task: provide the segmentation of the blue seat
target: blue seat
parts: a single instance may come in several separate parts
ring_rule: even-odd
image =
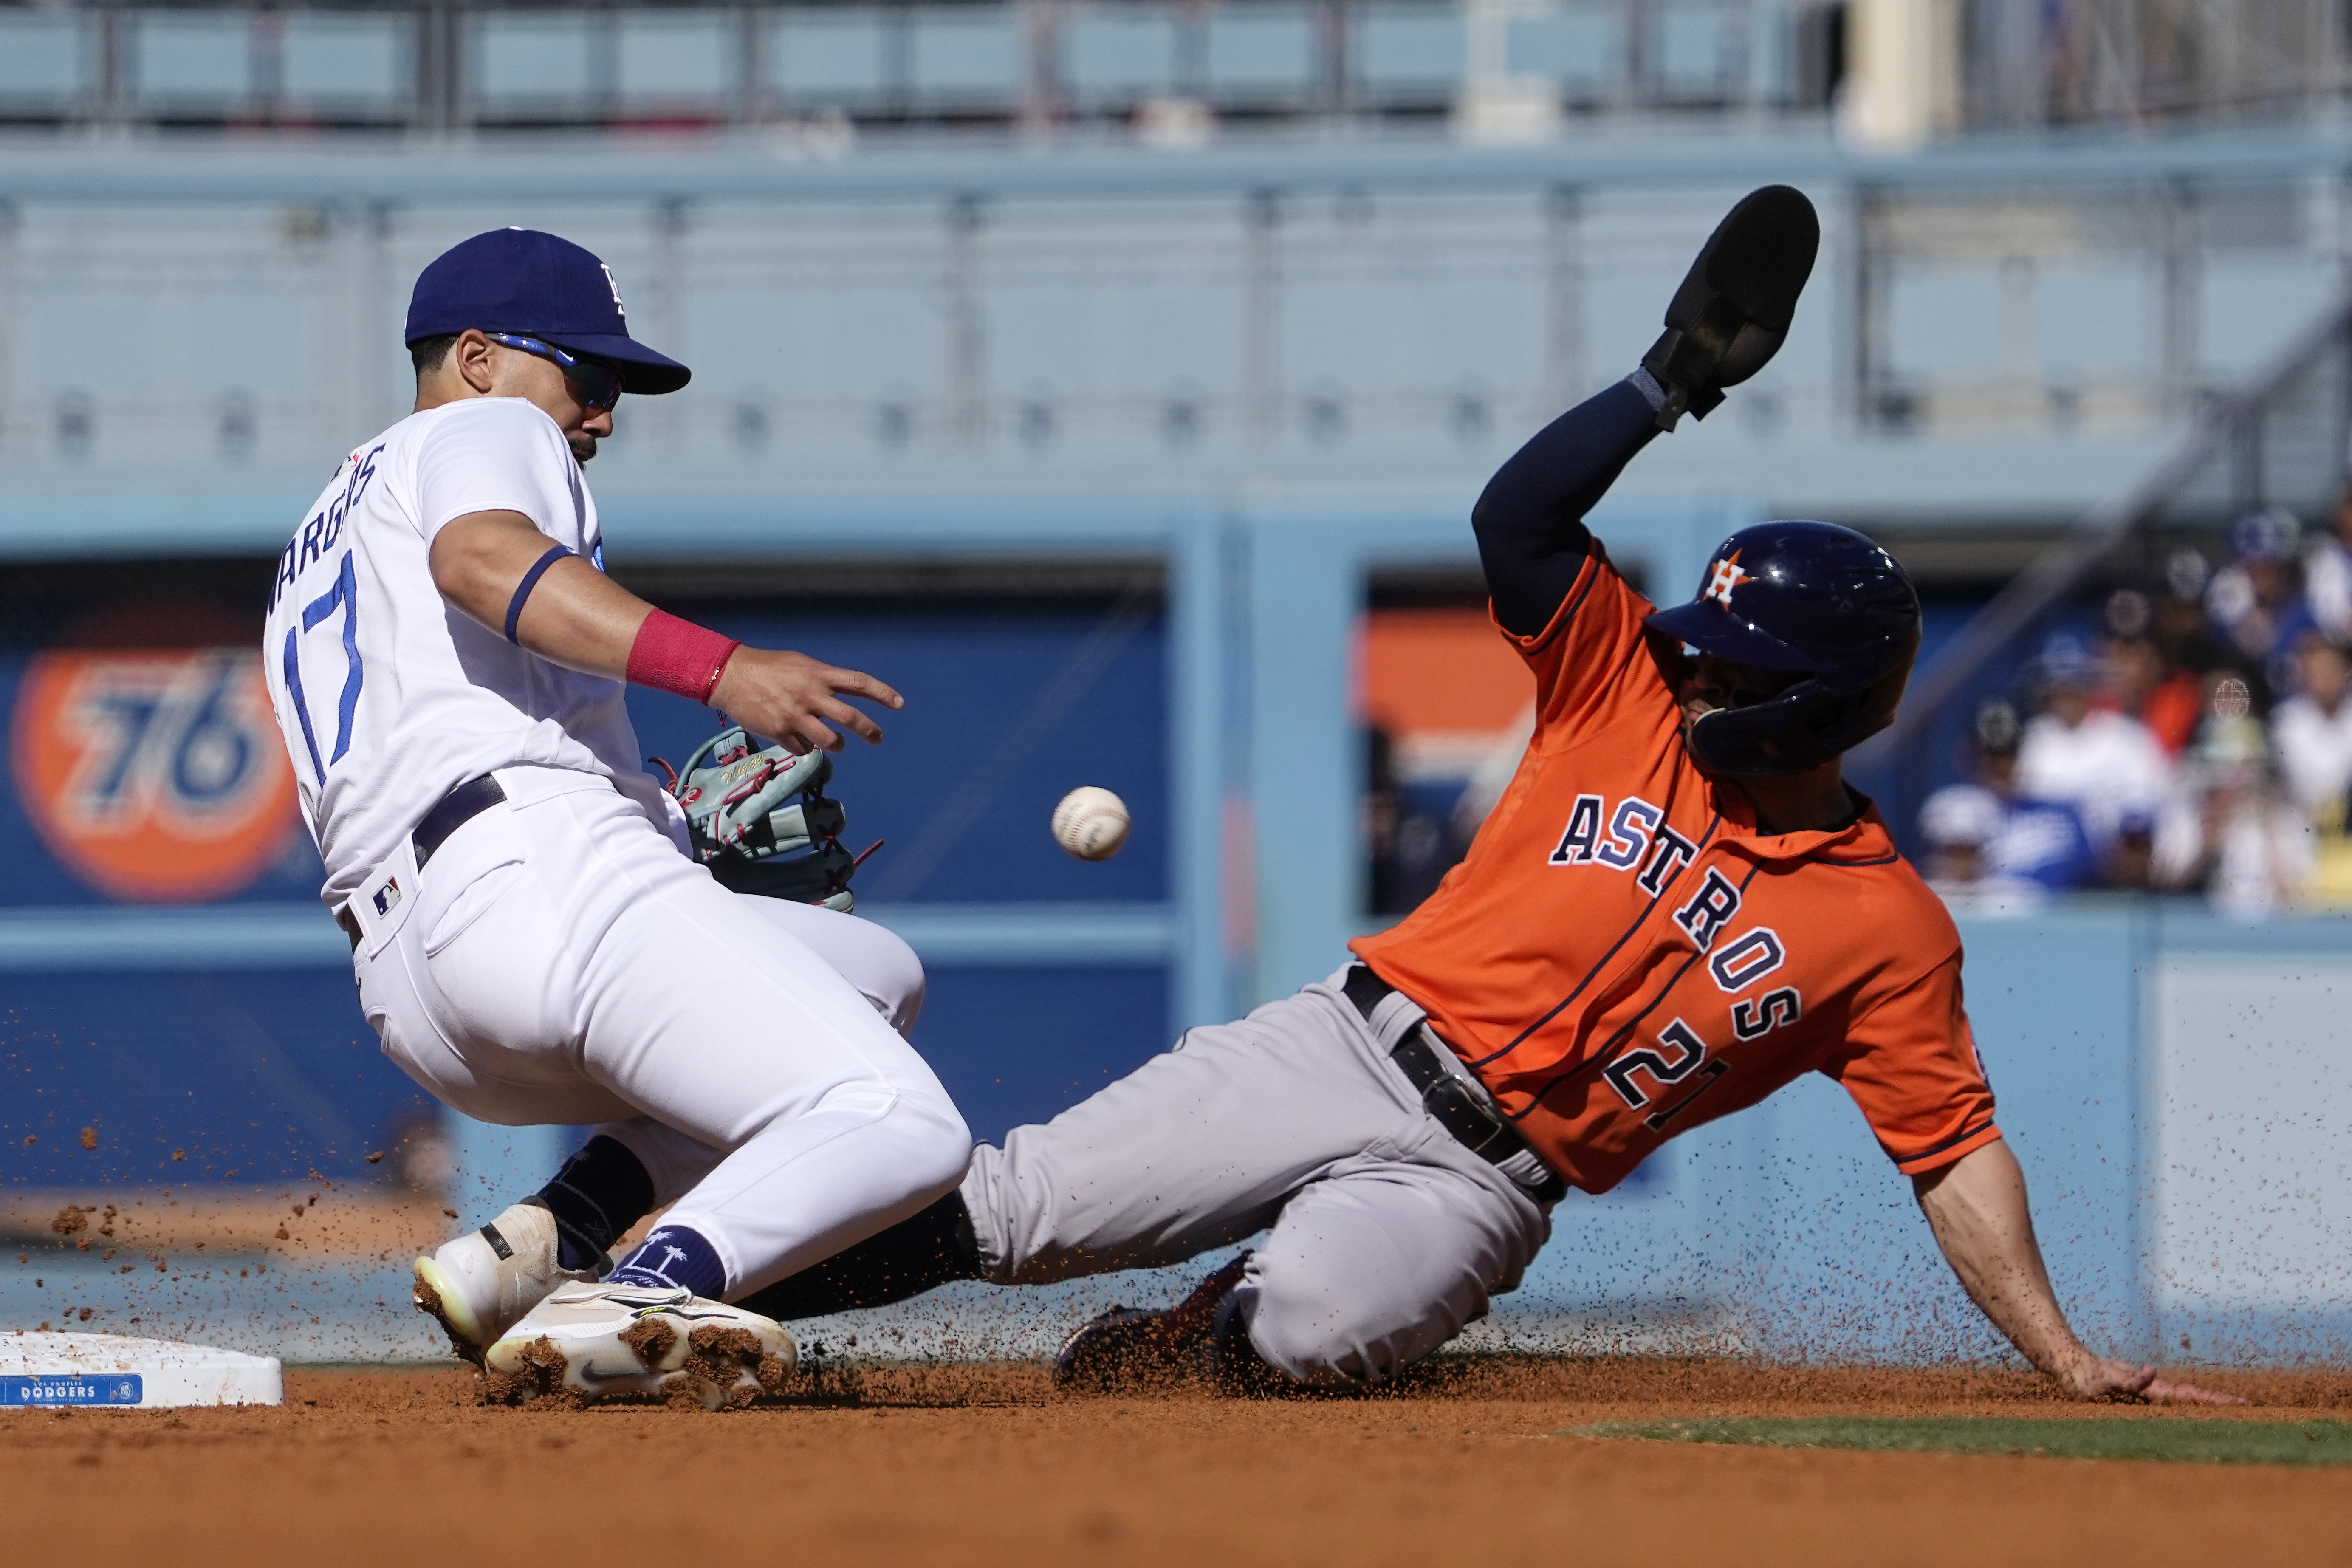
[[[589,13],[574,11],[478,13],[469,18],[466,78],[476,108],[495,117],[576,113],[583,110],[596,92]]]
[[[280,94],[290,107],[343,113],[394,115],[414,105],[415,18],[408,14],[299,10],[284,13],[280,61]]]
[[[92,94],[97,88],[99,48],[89,13],[13,9],[0,14],[0,103],[15,108],[60,111]]]
[[[1713,97],[1730,88],[1730,30],[1722,6],[1701,3],[1664,5],[1650,12],[1650,57],[1654,88],[1668,97]]]
[[[889,21],[880,10],[864,7],[779,11],[769,24],[768,89],[788,110],[804,113],[820,108],[859,109],[878,105],[895,94],[889,67]]]
[[[1449,101],[1454,95],[1466,64],[1466,36],[1462,12],[1455,6],[1423,5],[1372,5],[1356,12],[1353,38],[1355,79],[1363,95],[1375,104],[1413,106]]]
[[[1220,7],[1209,16],[1206,50],[1209,96],[1220,107],[1305,108],[1315,99],[1319,55],[1314,11],[1303,5],[1272,5]]]
[[[1020,100],[1026,73],[1025,51],[1013,13],[1008,7],[922,7],[910,12],[909,89],[917,107],[932,110],[1008,110]]]
[[[1155,4],[1091,6],[1072,12],[1060,32],[1060,79],[1073,104],[1082,110],[1125,110],[1148,98],[1170,96],[1178,91],[1178,20],[1171,6]]]
[[[625,110],[639,112],[656,110],[719,115],[736,99],[736,23],[728,12],[713,10],[625,11],[618,15],[615,55],[618,95]]]
[[[132,21],[130,79],[134,98],[144,107],[163,111],[220,112],[249,101],[254,98],[253,13],[239,11],[211,12],[149,12],[136,14]]]
[[[1624,49],[1620,11],[1615,7],[1594,5],[1570,5],[1549,14],[1512,17],[1506,32],[1506,68],[1513,73],[1548,77],[1559,83],[1565,97],[1592,99],[1605,94],[1622,75]]]

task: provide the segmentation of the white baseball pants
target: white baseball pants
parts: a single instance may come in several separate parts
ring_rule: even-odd
[[[670,1219],[708,1236],[726,1267],[730,1297],[782,1279],[923,1208],[954,1185],[969,1163],[971,1135],[942,1086],[885,1015],[910,1016],[920,1004],[919,967],[888,934],[845,917],[848,931],[806,911],[727,891],[679,850],[645,808],[596,774],[520,766],[496,773],[509,798],[457,828],[421,871],[407,864],[403,900],[387,916],[358,909],[364,936],[354,960],[362,1007],[392,1060],[447,1105],[495,1124],[598,1123],[644,1161]],[[863,970],[870,998],[805,940],[811,932]]]
[[[1345,972],[1231,1024],[1190,1030],[1172,1049],[1043,1125],[1014,1129],[1002,1149],[982,1144],[961,1188],[978,1238],[984,1277],[1001,1284],[1031,1284],[1129,1268],[1171,1265],[1272,1227],[1235,1290],[1254,1346],[1269,1363],[1305,1383],[1371,1384],[1391,1377],[1486,1314],[1491,1296],[1513,1289],[1549,1234],[1549,1209],[1517,1180],[1471,1152],[1423,1109],[1419,1094],[1388,1053],[1423,1015],[1401,994],[1384,1000],[1370,1026],[1337,987]]]

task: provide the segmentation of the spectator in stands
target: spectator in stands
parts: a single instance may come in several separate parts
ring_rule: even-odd
[[[1942,786],[1929,795],[1921,809],[1920,828],[1930,852],[1923,866],[1928,884],[1941,893],[1969,892],[1982,886],[1989,878],[1984,846],[1998,835],[2001,814],[2000,803],[1990,791],[1975,784],[1964,782]]]
[[[2156,847],[2157,871],[2167,886],[2202,890],[2219,910],[2243,918],[2262,918],[2300,899],[2315,866],[2314,838],[2302,814],[2278,794],[2270,778],[2268,740],[2242,684],[2230,680],[2220,693],[2221,709],[2208,718],[2192,758],[2187,785],[2160,827]]]
[[[2313,627],[2297,641],[2301,689],[2272,711],[2272,742],[2286,797],[2302,812],[2312,833],[2313,873],[2304,890],[2305,902],[2337,908],[2352,903],[2352,661],[2342,648]]]
[[[2150,634],[2169,667],[2200,676],[2226,661],[2229,656],[2210,631],[2203,604],[2212,578],[2211,568],[2204,554],[2192,547],[2175,551],[2166,562],[2164,590],[2152,605]],[[2193,731],[2182,741],[2183,748],[2194,739]],[[2196,717],[2201,723],[2201,705]]]
[[[2324,831],[2343,831],[2347,792],[2352,788],[2352,665],[2342,649],[2315,627],[2305,629],[2295,644],[2298,691],[2277,705],[2271,715],[2271,736],[2286,796]]]
[[[2095,708],[2093,664],[2077,637],[2060,633],[2050,639],[2036,663],[2042,710],[2025,726],[2016,762],[2017,790],[2022,797],[2070,805],[2078,816],[2103,870],[2116,846],[2124,817],[2133,812],[2153,817],[2163,810],[2171,786],[2171,761],[2147,725],[2120,712]]]
[[[2121,712],[2146,724],[2169,755],[2177,758],[2194,738],[2205,697],[2198,674],[2173,662],[2153,634],[2155,615],[2147,598],[2135,590],[2119,590],[2107,601],[2106,618],[2111,637],[2107,651],[2108,686]],[[2192,621],[2197,613],[2190,600]]]
[[[2229,532],[2233,562],[2214,574],[2206,593],[2206,611],[2219,637],[2242,658],[2256,665],[2271,692],[2281,695],[2293,689],[2296,674],[2293,653],[2294,639],[2313,621],[2304,597],[2295,557],[2300,527],[2292,513],[2273,508],[2247,513],[2232,524]]]
[[[2047,890],[2032,880],[1999,876],[1990,870],[1988,847],[1999,838],[2005,814],[2001,803],[1990,790],[1970,782],[1944,786],[1930,795],[1921,809],[1920,826],[1929,851],[1925,866],[1927,884],[1954,910],[1979,913],[2026,912],[2042,903]]]
[[[2347,484],[2337,495],[2331,531],[2315,538],[2305,557],[2305,599],[2315,623],[2339,646],[2352,646],[2352,484]]]
[[[2108,887],[2121,890],[2151,891],[2158,889],[2155,847],[2158,821],[2158,814],[2136,809],[2124,813],[2119,820],[2116,843],[2107,858],[2104,881]]]
[[[1972,738],[1975,781],[1947,785],[1932,794],[1922,807],[1921,829],[1931,847],[1928,880],[1948,900],[1982,909],[2029,907],[2047,893],[2080,886],[2091,880],[2095,866],[2091,842],[2075,810],[2064,803],[2032,799],[2019,793],[2017,775],[2021,727],[2012,706],[1994,698],[1979,706]]]

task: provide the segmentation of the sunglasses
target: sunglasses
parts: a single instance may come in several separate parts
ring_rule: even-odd
[[[550,361],[560,367],[577,391],[583,405],[593,411],[609,410],[615,405],[623,389],[623,372],[609,362],[575,355],[534,338],[488,331],[483,334],[493,342]]]

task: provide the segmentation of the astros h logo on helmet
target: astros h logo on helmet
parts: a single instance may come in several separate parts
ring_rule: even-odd
[[[1731,595],[1734,588],[1751,575],[1738,564],[1739,552],[1734,551],[1717,563],[1704,596],[1712,598],[1727,610],[1731,607]]]

